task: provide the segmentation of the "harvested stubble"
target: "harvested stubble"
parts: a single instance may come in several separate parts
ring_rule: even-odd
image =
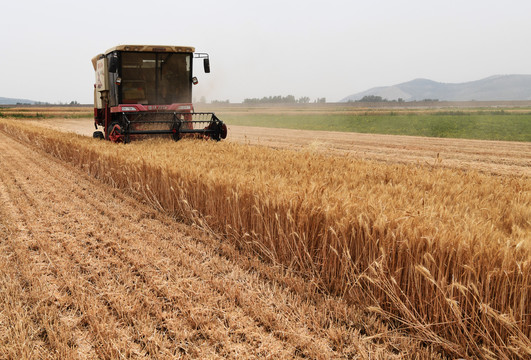
[[[524,358],[531,355],[531,308],[529,301],[531,286],[531,184],[528,177],[497,176],[439,168],[436,163],[432,166],[391,165],[383,163],[233,144],[185,140],[175,143],[168,141],[147,141],[121,146],[73,135],[65,136],[46,129],[36,129],[11,121],[1,120],[0,125],[3,130],[60,158],[76,164],[95,176],[151,202],[156,207],[188,221],[193,221],[238,244],[243,250],[254,251],[266,259],[296,269],[318,288],[344,297],[386,317],[398,327],[450,354],[483,358]]]

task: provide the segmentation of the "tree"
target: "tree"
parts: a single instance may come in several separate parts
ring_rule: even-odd
[[[293,95],[289,95],[284,98],[284,102],[289,103],[295,103],[296,101],[294,96]]]
[[[358,101],[361,102],[384,102],[388,101],[387,99],[383,99],[381,96],[373,95],[367,95],[365,96]]]
[[[275,96],[271,96],[260,98],[262,99],[256,98],[248,98],[244,99],[243,103],[247,104],[251,104],[268,103],[266,104],[275,103],[295,103],[300,102],[292,95],[288,95],[284,97],[279,95]],[[308,100],[309,102],[309,97]]]

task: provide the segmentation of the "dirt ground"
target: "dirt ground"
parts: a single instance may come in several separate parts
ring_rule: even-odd
[[[115,189],[96,180],[78,169],[20,143],[0,132],[0,359],[141,358],[314,358],[385,359],[426,352],[414,340],[391,332],[380,321],[341,301],[318,294],[302,279],[239,252],[223,242],[195,228],[179,223]]]
[[[393,162],[417,164],[434,164],[466,170],[473,169],[495,174],[531,176],[531,143],[517,142],[435,138],[407,136],[369,134],[338,132],[280,129],[229,125],[228,140],[255,145],[261,145],[279,148],[287,148],[306,151],[314,151],[388,162]],[[94,130],[92,119],[55,119],[53,120],[40,120],[36,123],[63,131],[68,131],[90,136]]]

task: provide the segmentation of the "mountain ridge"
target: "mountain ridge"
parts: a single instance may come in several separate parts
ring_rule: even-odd
[[[14,98],[0,97],[0,105],[11,105],[24,104],[24,105],[28,104],[33,105],[39,102],[36,101],[25,99]]]
[[[385,86],[375,87],[343,98],[340,102],[356,101],[360,100],[365,96],[378,96],[388,100],[421,101],[426,99],[430,99],[444,101],[494,101],[531,100],[531,75],[521,74],[513,74],[509,75],[494,75],[483,79],[460,83],[445,83],[423,78],[417,78],[410,81],[390,86]]]

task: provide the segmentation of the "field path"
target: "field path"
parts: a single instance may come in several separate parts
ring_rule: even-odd
[[[426,354],[410,339],[390,334],[383,324],[336,299],[331,299],[315,293],[301,279],[240,253],[226,244],[194,228],[181,224],[71,166],[16,141],[0,133],[0,359],[56,359],[138,358],[143,357],[169,359],[178,358],[393,358],[415,349],[417,354]]]

